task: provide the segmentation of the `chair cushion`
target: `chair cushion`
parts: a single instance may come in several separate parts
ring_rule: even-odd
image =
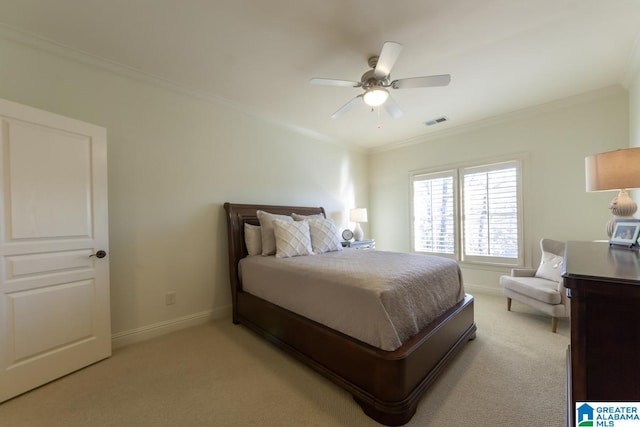
[[[562,269],[563,257],[557,255],[553,253],[543,251],[540,264],[534,276],[541,278],[558,282],[562,280],[561,273],[562,275]]]
[[[501,276],[500,282],[504,288],[509,289],[520,294],[522,294],[548,304],[561,304],[561,296],[558,290],[558,283],[556,282],[536,277],[523,277]]]

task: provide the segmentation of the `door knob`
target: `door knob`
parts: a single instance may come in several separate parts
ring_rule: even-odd
[[[95,253],[96,254],[91,254],[90,257],[92,257],[94,256],[98,258],[104,258],[106,256],[106,252],[104,250],[100,250]]]

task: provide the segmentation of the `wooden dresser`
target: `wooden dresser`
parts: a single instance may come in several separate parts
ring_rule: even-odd
[[[623,248],[611,247],[605,242],[572,242],[567,242],[563,275],[571,300],[571,338],[567,356],[567,424],[572,427],[576,401],[640,401],[640,370],[638,366],[640,359],[640,257],[638,251]]]

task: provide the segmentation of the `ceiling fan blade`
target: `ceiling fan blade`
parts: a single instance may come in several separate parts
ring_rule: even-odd
[[[331,118],[338,118],[345,114],[352,109],[360,98],[362,98],[362,95],[359,95],[352,99],[344,105],[334,113],[332,114]]]
[[[385,111],[393,118],[395,119],[400,118],[403,114],[402,110],[399,108],[395,101],[392,97],[389,97],[385,103],[384,104]]]
[[[390,74],[391,70],[397,59],[402,49],[402,45],[398,43],[394,42],[385,42],[383,46],[382,50],[379,56],[374,72],[375,78],[382,79],[386,77]]]
[[[439,75],[429,76],[410,78],[395,80],[391,83],[391,87],[395,89],[415,88],[428,87],[446,86],[451,82],[451,77],[448,73],[443,75]]]
[[[360,82],[351,81],[343,80],[330,79],[320,78],[312,78],[309,82],[313,85],[331,86],[348,87],[357,87],[362,86]]]

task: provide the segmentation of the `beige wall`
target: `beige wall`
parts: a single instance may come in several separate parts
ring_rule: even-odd
[[[151,82],[150,78],[37,41],[0,37],[0,97],[106,127],[108,135],[110,243],[112,332],[119,337],[152,333],[192,319],[229,313],[229,303],[226,233],[222,204],[226,202],[324,206],[342,227],[349,207],[367,205],[367,163],[365,154],[312,138],[243,112],[221,102],[206,100]],[[177,292],[177,305],[165,306],[166,291]]]
[[[636,48],[634,52],[636,61],[634,63],[636,67],[635,74],[630,72],[631,76],[628,83],[629,97],[629,147],[640,147],[640,45],[636,44]],[[636,203],[640,200],[640,190],[634,190],[629,193]],[[635,217],[639,217],[638,213],[636,213]]]
[[[370,180],[371,236],[376,237],[377,248],[398,251],[410,251],[409,173],[414,170],[427,169],[460,162],[490,161],[514,154],[524,154],[529,158],[524,167],[524,191],[525,257],[530,265],[537,265],[539,258],[538,240],[543,237],[565,240],[588,240],[605,238],[604,225],[609,217],[607,206],[614,193],[585,193],[584,157],[594,153],[628,147],[628,99],[626,91],[619,87],[614,87],[512,114],[461,129],[443,133],[420,142],[391,150],[375,152],[370,157]],[[488,268],[462,264],[466,284],[491,292],[499,292],[498,277],[509,270],[502,268]]]
[[[629,89],[629,114],[630,136],[630,147],[640,147],[640,73],[639,71],[631,81]],[[636,191],[636,195],[633,199],[638,200],[637,196],[640,192]]]

